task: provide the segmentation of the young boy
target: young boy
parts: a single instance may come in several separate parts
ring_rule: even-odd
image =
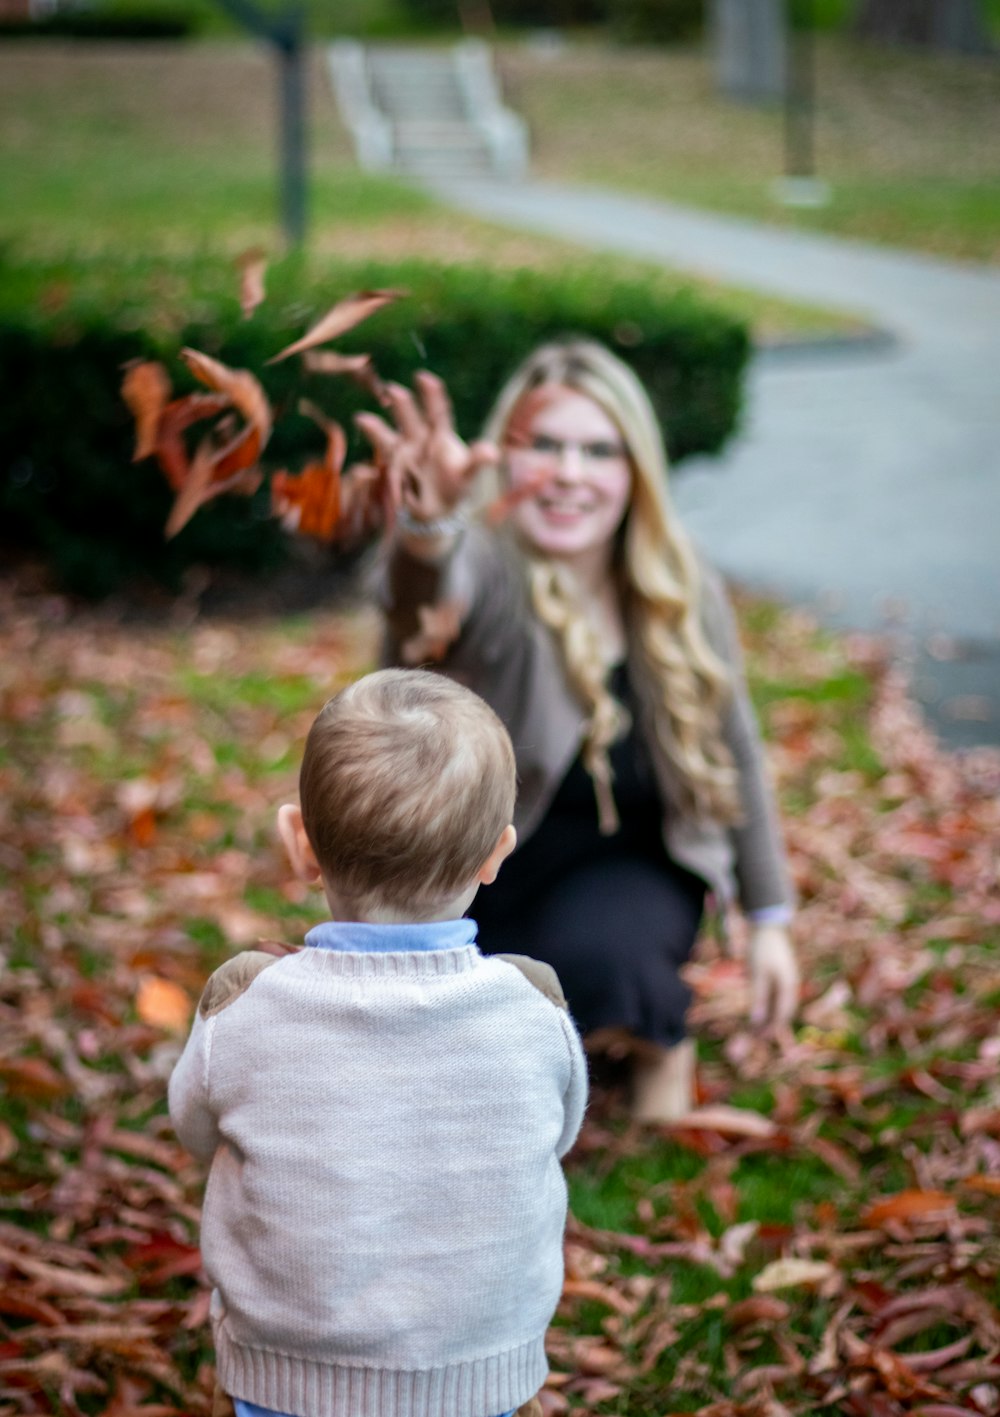
[[[189,1041],[170,1081],[170,1114],[183,1145],[211,1165],[201,1223],[220,1385],[243,1417],[265,1410],[297,1417],[496,1417],[529,1402],[547,1373],[543,1338],[561,1292],[566,1190],[559,1160],[576,1139],[586,1100],[586,1062],[552,969],[518,957],[484,958],[475,947],[476,923],[463,917],[481,884],[491,883],[513,845],[514,753],[502,722],[476,695],[440,674],[388,669],[359,680],[326,703],[309,733],[300,778],[300,804],[279,809],[279,832],[299,877],[322,882],[332,918],[308,932],[304,949],[281,958],[252,951],[230,960],[208,980]]]

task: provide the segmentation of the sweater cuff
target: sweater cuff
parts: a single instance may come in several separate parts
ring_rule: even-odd
[[[791,923],[794,913],[793,908],[787,904],[780,904],[751,910],[746,912],[746,918],[753,925],[770,925],[785,926]]]

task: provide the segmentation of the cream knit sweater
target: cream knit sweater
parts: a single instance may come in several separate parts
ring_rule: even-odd
[[[547,1372],[543,1338],[561,1293],[566,1190],[559,1159],[575,1140],[586,1101],[586,1065],[570,1018],[509,962],[481,956],[473,944],[474,924],[454,921],[445,948],[367,953],[312,947],[283,958],[248,954],[231,961],[208,982],[190,1039],[170,1082],[170,1110],[178,1135],[191,1152],[211,1163],[202,1223],[202,1249],[210,1280],[219,1380],[230,1395],[302,1417],[483,1417],[518,1407],[538,1390]]]

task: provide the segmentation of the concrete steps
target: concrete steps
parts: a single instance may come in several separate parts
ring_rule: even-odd
[[[327,62],[340,112],[354,139],[359,165],[372,170],[396,171],[419,177],[524,177],[527,166],[527,130],[522,120],[502,104],[488,47],[480,41],[467,40],[447,50],[367,46],[345,40],[331,46]]]

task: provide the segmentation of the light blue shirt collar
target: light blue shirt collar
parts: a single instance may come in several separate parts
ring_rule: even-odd
[[[309,930],[305,937],[305,944],[310,947],[352,953],[406,953],[461,948],[475,943],[477,934],[476,921],[463,917],[458,919],[420,923],[325,922]]]

